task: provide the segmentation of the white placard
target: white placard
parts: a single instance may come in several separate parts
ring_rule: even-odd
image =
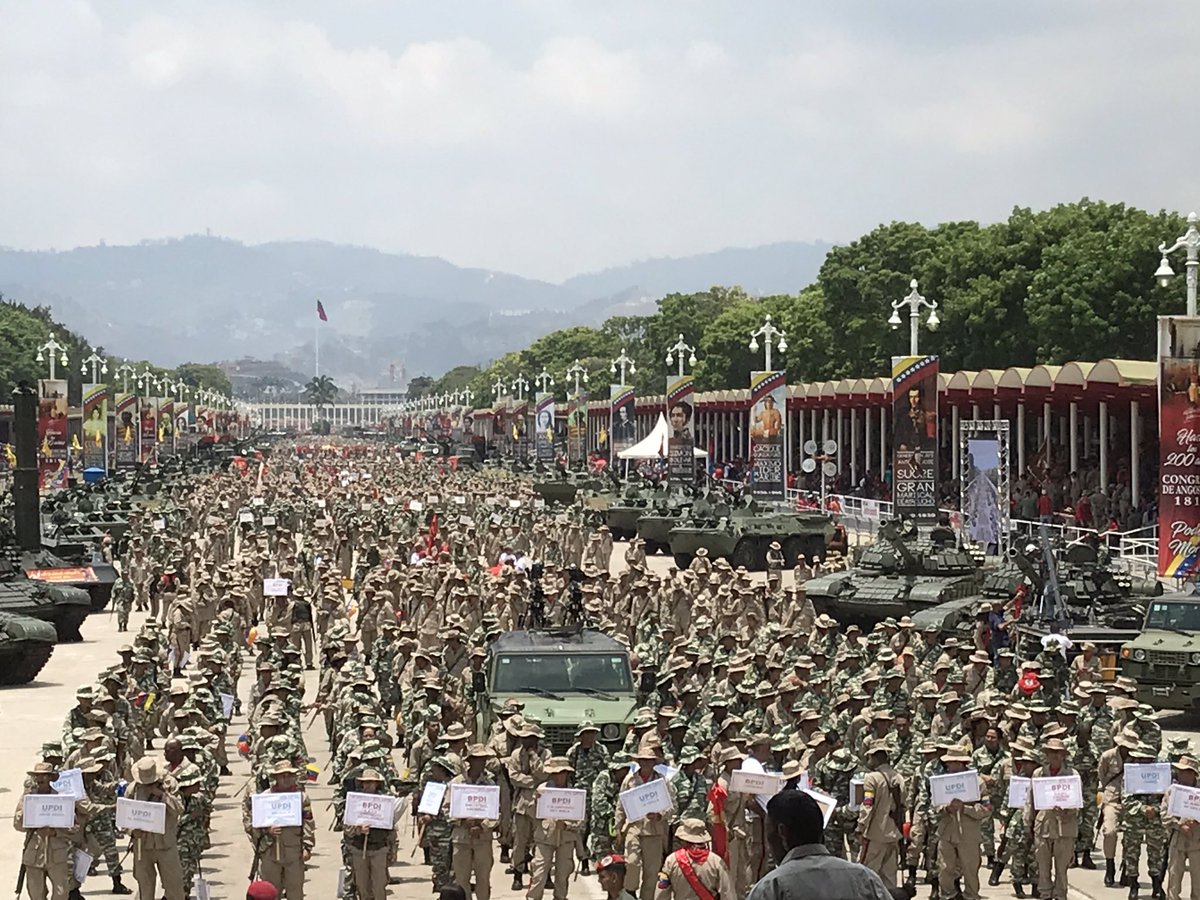
[[[459,524],[463,526],[474,526],[474,521],[472,517],[467,515],[463,515],[459,517]]]
[[[536,818],[543,819],[586,821],[586,790],[577,789],[544,787],[538,794],[536,812]]]
[[[434,816],[439,814],[447,787],[446,783],[432,782],[427,782],[417,809],[418,814]]]
[[[395,823],[395,798],[389,795],[357,792],[348,792],[346,796],[344,822],[348,826],[367,826],[391,831]]]
[[[265,499],[261,497],[254,497],[251,501],[253,506],[260,507],[265,505]]]
[[[49,828],[72,829],[75,823],[75,798],[53,794],[26,794],[23,798],[23,828]]]
[[[197,874],[194,878],[193,884],[195,897],[199,900],[210,900],[210,891],[208,882]]]
[[[796,788],[800,790],[811,792],[812,788],[811,778],[808,772],[802,772],[798,777]]]
[[[396,502],[395,498],[389,495],[384,497],[384,501],[386,506],[394,506]]]
[[[1020,808],[1024,807],[1031,783],[1030,778],[1018,776],[1011,776],[1009,782],[1007,800],[1007,804],[1008,808]]]
[[[73,869],[73,873],[76,880],[82,885],[86,879],[93,861],[93,857],[85,850],[77,847],[75,850],[75,857]]]
[[[166,521],[163,519],[156,519],[153,523],[154,530],[158,531],[162,531],[166,529]]]
[[[674,809],[666,782],[659,778],[634,787],[620,793],[619,798],[626,815],[626,819],[630,822],[640,821],[653,813],[667,813]]]
[[[1200,788],[1187,786],[1180,784],[1173,784],[1170,788],[1168,803],[1168,814],[1180,818],[1196,821],[1200,821]]]
[[[491,515],[490,520],[492,524],[497,525],[501,524],[502,519],[501,514],[495,513]]]
[[[408,507],[409,511],[419,512],[423,510],[424,507],[421,501],[415,500],[410,500]]]
[[[116,804],[116,826],[124,831],[135,830],[157,834],[165,834],[166,826],[166,808],[165,803],[135,800],[118,796]]]
[[[1143,764],[1125,763],[1123,774],[1123,792],[1132,795],[1156,795],[1165,793],[1167,788],[1172,782],[1171,764],[1167,762]]]
[[[435,494],[428,494],[426,500],[427,503],[432,504],[439,503],[440,499],[439,495]]]
[[[539,497],[533,499],[532,504],[533,508],[538,509],[545,507],[545,500]]]
[[[861,807],[865,792],[864,778],[852,778],[849,786],[848,809],[852,811],[858,811]]]
[[[317,499],[317,507],[323,509],[326,507],[326,503],[325,499]]]
[[[508,503],[509,508],[516,509],[521,506],[521,500],[511,499]]]
[[[824,818],[824,825],[827,827],[838,804],[836,799],[830,795],[824,793],[810,788],[803,788],[801,789],[815,800],[822,811]]]
[[[224,719],[230,719],[232,714],[233,708],[235,704],[235,698],[233,695],[225,693],[220,693],[220,698],[222,705]]]
[[[450,818],[473,820],[496,820],[500,818],[500,789],[498,785],[481,785],[465,783],[452,783],[450,787]]]
[[[263,527],[275,527],[277,523],[276,517],[272,515],[264,515],[262,521]]]
[[[674,768],[664,763],[660,763],[652,767],[654,771],[668,781],[672,780],[679,771],[679,768]]]
[[[252,524],[254,521],[254,516],[252,512],[244,512],[239,514],[238,520],[240,524]]]
[[[303,805],[303,795],[298,792],[267,792],[252,795],[252,828],[297,827],[302,825]]]
[[[1033,807],[1038,810],[1056,808],[1067,809],[1081,809],[1083,805],[1081,777],[1077,774],[1072,775],[1035,777],[1032,780]]]
[[[931,802],[934,807],[945,806],[957,799],[965,803],[980,801],[980,788],[977,770],[966,770],[962,772],[933,775],[929,776]]]
[[[466,497],[463,495],[456,495],[454,498],[454,503],[458,505],[466,505]]]
[[[82,799],[87,797],[81,770],[76,768],[59,771],[59,778],[50,785],[56,794]]]
[[[781,790],[781,775],[774,773],[757,773],[740,769],[731,773],[729,784],[729,792],[751,794],[762,796],[772,796]]]
[[[486,505],[491,506],[495,506],[499,501],[497,497],[493,496],[490,496],[485,498]]]
[[[263,596],[288,596],[290,585],[289,579],[283,578],[270,578],[263,580]]]

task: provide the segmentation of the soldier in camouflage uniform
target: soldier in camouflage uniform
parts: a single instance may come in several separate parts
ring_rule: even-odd
[[[179,818],[177,837],[184,889],[190,897],[195,877],[200,874],[200,862],[202,854],[208,845],[208,823],[212,809],[212,796],[204,790],[203,777],[198,768],[187,768],[178,776],[177,781],[184,808]]]
[[[1132,900],[1137,900],[1139,887],[1138,876],[1142,844],[1146,846],[1147,868],[1153,888],[1152,897],[1161,900],[1164,896],[1162,889],[1162,877],[1164,865],[1164,853],[1168,835],[1161,819],[1162,795],[1151,795],[1122,793],[1120,818],[1122,866],[1129,890],[1128,897]],[[1156,761],[1156,752],[1145,743],[1130,751],[1130,763],[1147,764]]]
[[[711,821],[708,794],[712,786],[705,774],[707,760],[697,746],[688,745],[683,748],[677,761],[679,769],[670,781],[675,804],[675,813],[669,831],[673,834],[676,826],[684,819],[700,819],[708,825]],[[668,852],[675,848],[669,847]]]
[[[117,846],[115,819],[116,783],[112,770],[115,760],[114,754],[101,752],[97,757],[81,759],[78,764],[84,779],[84,785],[89,799],[104,811],[88,819],[84,827],[85,845],[94,860],[103,855],[112,883],[112,894],[129,895],[133,890],[122,883],[122,868]]]
[[[1000,876],[1005,864],[1009,863],[1014,895],[1018,898],[1025,898],[1024,884],[1031,883],[1036,894],[1037,888],[1037,871],[1032,844],[1032,823],[1025,821],[1024,804],[1006,810],[1004,832],[996,865],[988,882],[994,886],[999,884]],[[1030,778],[1037,765],[1036,751],[1013,748],[1013,776]],[[1004,784],[1004,806],[1007,807],[1008,784]]]
[[[118,632],[127,632],[129,619],[134,599],[134,590],[132,585],[123,575],[119,575],[113,586],[112,595],[112,602],[116,612]]]
[[[576,848],[581,874],[587,874],[590,870],[587,843],[587,837],[590,832],[590,819],[592,812],[592,784],[600,773],[607,770],[609,763],[609,754],[604,745],[598,741],[601,730],[590,721],[584,721],[576,732],[576,741],[568,750],[566,756],[575,772],[574,783],[587,792],[587,810],[589,821],[585,821]]]
[[[615,810],[620,785],[629,770],[630,758],[625,752],[619,751],[613,755],[605,770],[599,773],[592,782],[589,806],[589,827],[588,848],[592,858],[600,859],[614,851],[614,826]]]
[[[1003,810],[1005,798],[1000,794],[1001,785],[998,776],[998,770],[1009,754],[1001,747],[999,730],[994,726],[988,728],[983,742],[972,754],[971,768],[977,771],[981,780],[981,787],[987,792],[993,811]],[[984,818],[981,822],[983,845],[988,867],[995,866],[995,828],[996,814]]]
[[[855,860],[858,856],[858,839],[856,834],[857,812],[849,807],[851,781],[859,767],[849,750],[842,746],[840,738],[835,732],[826,732],[826,740],[834,742],[837,746],[818,761],[810,774],[813,786],[838,800],[838,806],[824,832],[825,845],[831,854],[840,858]]]
[[[429,861],[432,868],[432,881],[434,891],[438,891],[454,882],[451,867],[451,844],[453,824],[446,814],[440,812],[435,815],[419,815],[418,820],[422,826],[422,844],[429,850]],[[447,783],[458,774],[455,763],[444,756],[437,756],[429,764],[429,781]],[[425,790],[422,783],[421,794]]]

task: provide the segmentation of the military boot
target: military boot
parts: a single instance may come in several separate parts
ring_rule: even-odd
[[[1151,876],[1152,886],[1152,892],[1151,897],[1155,900],[1165,900],[1165,895],[1163,887],[1163,881],[1162,876]]]
[[[907,877],[904,883],[905,888],[915,890],[917,875],[917,866],[909,866],[907,872]]]
[[[1082,856],[1081,867],[1088,870],[1095,870],[1097,867],[1096,863],[1092,859],[1090,851],[1085,850]]]
[[[1139,884],[1136,877],[1127,877],[1128,891],[1128,900],[1137,900],[1138,896]]]
[[[1036,900],[1041,897],[1039,885],[1035,882],[1031,884],[1030,897]]]
[[[1026,896],[1023,883],[1014,882],[1012,886],[1014,896],[1023,900]]]
[[[1115,887],[1115,859],[1106,858],[1105,863],[1105,873],[1103,881],[1104,886],[1110,888]]]
[[[987,882],[989,886],[997,886],[1000,884],[1000,880],[1004,867],[1004,862],[997,862],[992,866],[990,876]]]
[[[118,895],[128,895],[132,894],[132,889],[123,884],[120,874],[112,876],[112,889],[111,893]]]

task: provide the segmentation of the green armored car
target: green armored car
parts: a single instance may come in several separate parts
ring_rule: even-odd
[[[1200,592],[1193,588],[1182,592],[1162,595],[1149,600],[1141,633],[1121,647],[1121,672],[1137,682],[1137,700],[1158,709],[1193,710],[1200,706]]]

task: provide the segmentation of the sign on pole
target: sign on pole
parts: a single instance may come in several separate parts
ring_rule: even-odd
[[[586,459],[586,429],[587,407],[588,398],[586,392],[581,392],[576,394],[569,400],[567,414],[568,438],[568,459],[571,466],[581,465]]]
[[[543,787],[538,793],[536,811],[536,818],[541,819],[548,819],[578,821],[586,821],[586,791],[581,789]]]
[[[751,405],[750,418],[750,456],[751,490],[754,497],[785,501],[787,484],[786,435],[787,420],[786,411],[786,373],[782,371],[753,371],[750,380]]]
[[[635,413],[635,400],[634,387],[614,384],[611,388],[611,416],[609,432],[610,461],[616,461],[620,452],[633,446],[637,440],[637,427]]]
[[[893,444],[893,496],[896,514],[912,516],[918,522],[932,522],[936,520],[938,507],[937,480],[938,458],[938,379],[939,361],[936,356],[905,356],[892,358]]]
[[[535,445],[537,459],[542,462],[553,462],[555,457],[554,448],[554,439],[556,406],[553,394],[540,391],[536,396],[535,411]]]
[[[298,792],[278,793],[272,791],[252,795],[252,824],[253,828],[294,827],[302,825],[303,795]]]
[[[82,460],[85,468],[98,468],[108,471],[108,435],[109,425],[108,392],[107,385],[90,383],[82,386]]]
[[[690,375],[667,377],[666,402],[669,428],[667,446],[667,473],[669,484],[693,486],[696,481],[694,414],[694,378]]]
[[[1035,809],[1079,809],[1083,806],[1081,776],[1076,775],[1035,777],[1032,779],[1033,805]]]
[[[357,792],[348,792],[346,796],[345,814],[344,819],[346,825],[355,826],[365,826],[388,830],[392,829],[395,823],[395,798],[389,795]]]
[[[1160,317],[1158,347],[1159,433],[1158,536],[1158,574],[1163,577],[1187,578],[1200,572],[1200,471],[1200,359],[1194,355],[1200,340],[1200,317]]]

